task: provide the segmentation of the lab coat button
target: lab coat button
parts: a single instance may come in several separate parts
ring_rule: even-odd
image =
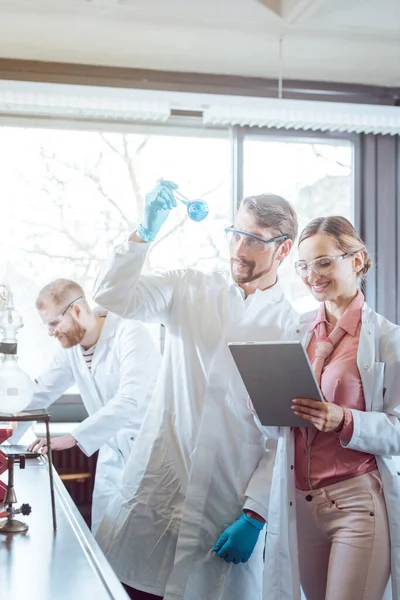
[[[305,497],[306,501],[311,501],[313,497],[311,496],[313,495],[308,494],[310,495],[308,495]]]
[[[371,331],[369,329],[367,332],[367,335],[371,335]]]
[[[365,365],[364,368],[364,370],[368,371],[369,370],[369,366],[367,365]]]

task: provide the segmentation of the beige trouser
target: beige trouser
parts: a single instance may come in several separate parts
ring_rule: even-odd
[[[308,491],[296,491],[297,528],[298,532],[300,577],[303,590],[308,600],[381,600],[390,575],[390,540],[386,506],[378,470],[320,489]]]

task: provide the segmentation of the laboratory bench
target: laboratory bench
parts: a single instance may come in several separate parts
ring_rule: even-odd
[[[128,600],[127,595],[100,549],[81,515],[73,502],[55,469],[53,470],[57,524],[57,530],[53,531],[48,465],[43,457],[26,459],[26,468],[21,470],[16,463],[14,473],[17,502],[16,507],[28,502],[33,512],[28,516],[17,515],[18,519],[28,524],[30,529],[24,534],[0,534],[0,583],[1,597],[10,600]],[[7,472],[0,477],[7,483]]]
[[[53,452],[52,456],[53,464],[65,486],[88,526],[90,527],[91,521],[91,508],[96,466],[98,453],[94,453],[92,456],[88,457],[77,447],[72,448],[64,451]],[[71,433],[78,423],[74,422],[69,422],[55,423],[50,420],[50,433],[52,437]],[[45,438],[45,428],[43,423],[34,423],[33,428],[35,436]]]

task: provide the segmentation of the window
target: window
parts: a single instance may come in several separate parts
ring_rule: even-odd
[[[173,211],[148,255],[147,271],[180,267],[196,267],[206,270],[227,266],[228,258],[223,229],[232,221],[232,207],[230,189],[230,150],[228,133],[187,131],[180,133],[166,132],[160,127],[159,133],[109,133],[82,131],[12,128],[1,127],[0,132],[0,159],[2,166],[0,184],[3,212],[1,221],[2,279],[10,283],[14,292],[16,308],[22,313],[26,325],[19,335],[19,352],[22,367],[32,376],[37,375],[47,363],[58,344],[48,336],[37,315],[34,302],[41,287],[56,277],[72,278],[82,284],[90,299],[94,280],[101,266],[116,244],[124,240],[136,227],[142,214],[145,192],[151,189],[161,176],[177,182],[183,194],[190,199],[202,198],[208,202],[210,211],[205,221],[198,223],[191,221],[183,204]]]
[[[151,249],[146,266],[147,271],[192,267],[204,270],[229,267],[228,249],[223,229],[232,224],[234,210],[231,191],[232,153],[228,130],[216,130],[190,126],[141,126],[122,132],[105,132],[93,130],[91,130],[48,129],[0,126],[0,159],[2,167],[0,190],[2,217],[0,221],[1,267],[0,280],[10,284],[14,292],[16,305],[26,323],[19,336],[19,353],[22,367],[32,376],[37,376],[46,365],[58,346],[41,324],[34,305],[37,294],[43,285],[60,276],[74,279],[82,284],[90,299],[94,280],[107,257],[117,243],[122,242],[137,225],[142,213],[145,194],[161,176],[176,181],[186,198],[207,200],[210,208],[209,216],[201,223],[190,221],[182,203],[173,211]],[[280,137],[251,132],[244,137],[243,148],[244,163],[243,176],[245,196],[270,191],[282,195],[293,203],[299,215],[300,229],[315,216],[339,213],[352,219],[353,207],[352,197],[353,147],[349,141]],[[281,267],[280,277],[285,293],[299,311],[310,310],[314,302],[292,267],[297,254],[295,249]]]
[[[343,215],[353,222],[353,145],[345,140],[336,140],[325,142],[319,138],[315,140],[290,139],[261,136],[246,136],[244,142],[244,196],[266,192],[272,192],[282,196],[294,205],[299,219],[299,232],[313,219],[320,216]],[[294,263],[297,257],[296,245],[290,255],[280,268],[280,281],[285,294],[299,312],[303,312],[313,309],[317,304],[294,271]]]

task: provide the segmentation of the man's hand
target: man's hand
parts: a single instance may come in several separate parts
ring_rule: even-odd
[[[310,399],[300,398],[293,399],[292,409],[296,415],[312,423],[319,431],[328,432],[339,432],[343,426],[345,415],[344,409],[341,407],[331,402],[323,402]]]
[[[51,438],[51,451],[57,451],[69,449],[75,446],[77,443],[76,439],[72,435],[68,434],[67,435]],[[29,445],[28,450],[42,454],[47,454],[48,450],[47,443],[45,439],[37,438],[34,442]]]
[[[215,552],[228,563],[232,562],[236,564],[248,561],[256,545],[260,532],[264,526],[264,522],[250,517],[243,513],[240,518],[227,528],[219,538],[212,550]]]
[[[167,218],[171,209],[178,206],[173,191],[179,187],[173,182],[161,179],[154,189],[145,196],[145,208],[142,220],[138,228],[137,234],[144,242],[150,242],[154,240],[161,227]]]

